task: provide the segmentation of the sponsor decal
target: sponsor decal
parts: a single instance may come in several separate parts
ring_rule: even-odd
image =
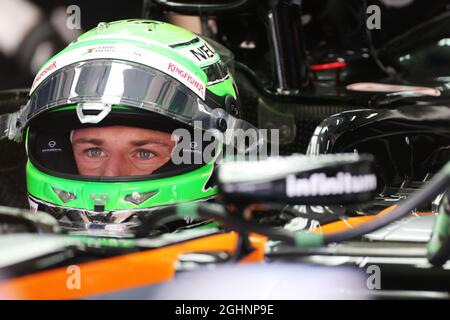
[[[44,67],[35,79],[31,89],[30,94],[47,78],[53,73],[59,69],[76,62],[105,58],[126,60],[136,62],[154,68],[173,77],[184,84],[204,101],[206,90],[206,85],[199,77],[180,66],[172,60],[167,57],[155,52],[151,52],[135,46],[121,44],[119,45],[99,45],[95,46],[78,48],[64,53],[59,56],[53,61]]]
[[[87,49],[83,56],[93,54],[103,54],[101,53],[109,54],[120,53],[126,55],[130,55],[138,56],[138,57],[142,56],[141,52],[138,51],[136,47],[128,45],[98,45],[100,46],[95,46]]]
[[[201,41],[200,44],[194,47],[193,46],[185,47],[181,49],[185,56],[189,57],[192,62],[199,66],[209,65],[218,61],[219,57],[211,46],[205,42]]]
[[[330,177],[323,173],[316,173],[307,178],[298,178],[294,175],[290,175],[286,177],[286,195],[289,197],[316,196],[340,195],[373,191],[377,188],[377,180],[374,174],[353,175],[349,173],[339,172],[334,176]]]
[[[202,62],[215,56],[215,52],[205,43],[204,44],[194,49],[191,49],[189,50],[191,53],[197,60]]]
[[[41,149],[42,154],[43,153],[54,152],[62,152],[62,149],[60,148],[56,148],[57,144],[55,141],[51,140],[52,141],[49,141],[47,145],[48,145],[49,148]]]
[[[169,62],[168,65],[167,69],[169,74],[182,82],[186,84],[189,84],[189,86],[195,88],[195,89],[199,95],[203,96],[205,95],[205,85],[201,82],[198,79],[198,78],[188,72],[179,66],[172,62]]]
[[[110,52],[114,52],[115,50],[114,46],[100,46],[98,47],[88,48],[86,52],[87,53],[93,53]]]
[[[44,80],[42,79],[53,70],[55,70],[57,67],[57,61],[55,60],[49,63],[51,64],[48,65],[40,72],[39,73],[34,80],[32,86],[32,88],[36,86],[34,85],[42,80],[40,79]]]
[[[401,85],[391,84],[373,83],[369,82],[363,82],[359,83],[355,83],[349,85],[345,88],[350,91],[375,92],[410,92],[416,94],[426,95],[433,96],[440,96],[441,92],[435,88],[414,86]]]

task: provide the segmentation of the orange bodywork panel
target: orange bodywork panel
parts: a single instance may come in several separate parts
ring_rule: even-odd
[[[153,249],[79,264],[80,278],[79,288],[70,289],[68,283],[72,275],[66,267],[44,271],[0,282],[0,299],[77,299],[154,284],[171,280],[175,275],[175,265],[180,255],[187,253],[212,252],[225,252],[232,254],[236,249],[238,234],[234,232],[229,232],[209,236],[172,245],[158,249]],[[316,228],[313,232],[328,234],[346,230],[368,222],[392,211],[397,206],[392,206],[385,209],[376,215],[368,216],[354,217],[338,221]],[[252,233],[248,236],[254,249],[255,250],[240,260],[241,263],[253,263],[263,261],[265,254],[265,246],[268,239],[261,235]],[[433,213],[427,212],[420,212],[415,215],[428,215]]]
[[[325,225],[314,228],[312,231],[313,232],[325,234],[331,234],[347,230],[368,222],[373,220],[383,215],[387,214],[397,207],[393,205],[381,211],[376,215],[368,216],[353,217],[343,220],[336,221]],[[431,212],[418,212],[414,214],[421,216],[434,214]]]
[[[170,280],[175,277],[175,265],[180,255],[185,253],[204,252],[226,252],[232,254],[236,249],[238,235],[232,232],[210,236],[160,248],[108,258],[96,261],[79,264],[79,287],[69,284],[74,274],[65,267],[40,272],[0,282],[0,299],[78,299],[141,286],[154,284]],[[242,260],[242,262],[258,262],[264,258],[264,246],[267,238],[252,233],[249,238],[255,250]]]

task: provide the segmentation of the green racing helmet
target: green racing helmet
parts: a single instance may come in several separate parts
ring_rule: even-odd
[[[155,209],[184,202],[207,200],[215,196],[217,189],[210,179],[228,134],[238,130],[252,128],[250,124],[240,119],[241,109],[235,84],[231,73],[211,43],[197,35],[176,26],[160,21],[133,19],[100,24],[95,28],[85,33],[42,66],[33,82],[28,103],[17,113],[1,119],[0,128],[12,139],[25,138],[28,160],[26,167],[27,185],[31,210],[42,210],[50,213],[59,219],[80,225],[125,223],[139,212],[148,212]],[[107,177],[80,175],[75,162],[71,141],[75,129],[118,125],[157,130],[169,133],[181,128],[194,136],[198,133],[215,132],[211,140],[216,147],[207,160],[176,162],[171,160],[156,171],[148,175]],[[177,149],[184,159],[193,159],[196,154],[204,152],[206,144],[190,142]]]

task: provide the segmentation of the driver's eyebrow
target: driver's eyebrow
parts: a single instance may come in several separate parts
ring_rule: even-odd
[[[97,146],[101,146],[103,144],[103,140],[94,138],[81,138],[77,139],[72,143],[77,144],[92,144]]]
[[[149,138],[151,139],[135,140],[130,142],[130,144],[136,147],[145,146],[143,145],[152,144],[167,145],[167,143],[160,141],[162,140],[157,139],[153,139]]]

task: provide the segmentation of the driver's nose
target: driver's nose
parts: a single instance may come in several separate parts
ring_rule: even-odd
[[[122,176],[126,176],[126,167],[125,163],[122,158],[118,155],[114,155],[110,156],[106,164],[105,165],[102,176],[109,177]]]

